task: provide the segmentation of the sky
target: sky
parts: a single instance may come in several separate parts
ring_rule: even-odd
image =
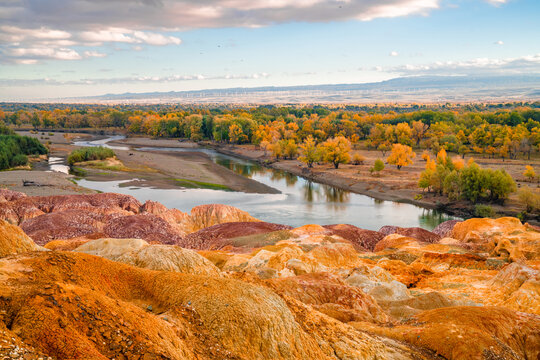
[[[403,76],[446,75],[540,74],[540,1],[533,0],[0,0],[0,101],[26,101],[132,92],[177,91],[237,87],[278,86],[375,82]]]

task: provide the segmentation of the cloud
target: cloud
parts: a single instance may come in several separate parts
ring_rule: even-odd
[[[27,28],[37,25],[52,28],[59,28],[69,32],[75,31],[93,31],[110,28],[121,28],[145,31],[150,30],[237,27],[253,27],[292,22],[324,22],[357,19],[370,20],[377,18],[404,16],[415,14],[425,15],[431,10],[439,8],[440,0],[253,0],[99,0],[17,0],[10,0],[0,3],[0,14],[7,14],[4,18],[0,15],[0,23]]]
[[[85,57],[99,57],[97,58],[105,57],[106,55],[105,53],[101,53],[97,51],[85,51],[84,54]]]
[[[74,59],[78,57],[55,56],[70,47],[72,52],[83,51],[97,51],[97,47],[122,43],[135,45],[172,46],[181,44],[181,39],[175,36],[172,32],[200,28],[246,27],[258,27],[291,22],[324,22],[354,20],[369,21],[378,18],[387,18],[412,15],[425,15],[439,7],[442,0],[204,0],[46,0],[5,0],[0,2],[0,62],[32,63],[48,59]],[[50,47],[54,49],[50,56],[30,57],[15,57],[12,50],[17,47],[28,48]],[[497,2],[505,0],[490,0]]]
[[[86,78],[75,80],[70,80],[64,81],[48,78],[26,79],[18,79],[0,78],[0,86],[32,86],[51,85],[56,86],[73,85],[120,84],[153,83],[169,83],[189,81],[214,80],[243,80],[267,78],[271,75],[263,72],[261,73],[246,74],[208,75],[199,74],[183,75],[176,74],[165,76],[143,76],[137,75],[128,77],[106,78]]]
[[[399,55],[398,52],[394,51],[391,51],[389,54],[389,56],[394,57],[398,56]]]
[[[497,41],[493,44],[499,45],[503,45],[504,43],[504,42],[500,40],[498,41]]]
[[[403,76],[418,75],[469,75],[492,74],[521,74],[540,73],[540,54],[516,58],[498,59],[480,58],[464,61],[453,61],[437,62],[426,64],[404,65],[400,66],[374,69],[375,70],[390,73],[396,73]]]
[[[132,30],[120,28],[111,28],[95,31],[83,31],[70,33],[66,31],[42,27],[34,29],[29,29],[13,26],[0,26],[0,61],[22,64],[34,64],[39,61],[46,60],[78,60],[83,58],[72,47],[77,46],[91,49],[84,51],[85,57],[103,57],[107,55],[94,49],[107,43],[130,43],[138,47],[142,44],[155,46],[176,45],[181,44],[181,38],[166,35],[155,32]]]
[[[491,4],[491,5],[498,6],[502,5],[508,2],[508,0],[484,0],[487,2]]]

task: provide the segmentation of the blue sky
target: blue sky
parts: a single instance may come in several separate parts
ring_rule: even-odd
[[[540,2],[536,0],[331,0],[209,0],[204,2],[192,0],[6,0],[0,3],[0,100],[35,100],[44,98],[95,95],[110,93],[185,90],[212,88],[372,82],[396,77],[417,75],[518,74],[540,73]]]

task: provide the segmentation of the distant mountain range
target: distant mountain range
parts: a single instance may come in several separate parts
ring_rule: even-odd
[[[212,89],[192,91],[181,91],[115,94],[78,98],[61,99],[61,101],[75,102],[110,103],[213,103],[254,104],[277,103],[375,103],[412,102],[427,103],[454,102],[465,103],[469,102],[518,101],[540,100],[540,73],[530,75],[480,76],[431,76],[403,77],[375,83],[311,85],[297,86]]]

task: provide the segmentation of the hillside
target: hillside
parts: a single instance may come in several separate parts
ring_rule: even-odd
[[[0,188],[0,342],[0,357],[11,359],[437,359],[537,359],[540,355],[540,230],[514,218],[455,220],[441,224],[432,232],[422,229],[385,226],[375,232],[344,224],[321,226],[312,224],[297,228],[263,222],[234,207],[219,205],[197,206],[187,214],[151,201],[142,204],[130,196],[107,193],[100,194],[33,197]]]

